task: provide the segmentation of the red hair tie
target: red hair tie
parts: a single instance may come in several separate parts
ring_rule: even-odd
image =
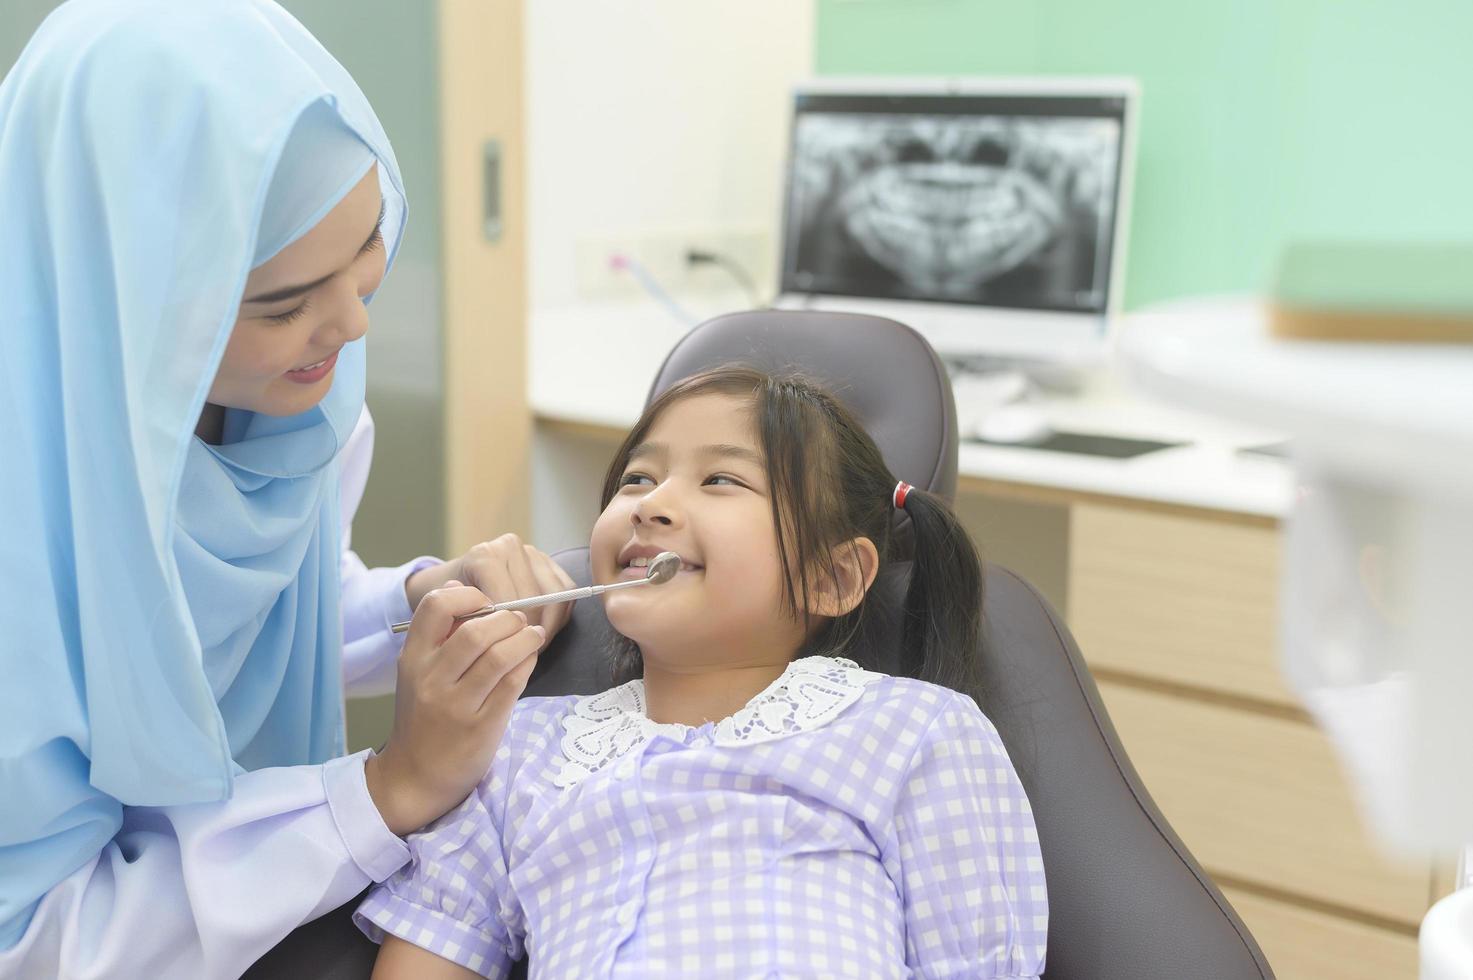
[[[909,492],[914,488],[910,485],[902,481],[897,483],[897,485],[892,495],[892,501],[895,509],[904,509],[905,501]]]

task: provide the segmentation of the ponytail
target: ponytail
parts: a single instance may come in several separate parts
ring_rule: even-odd
[[[903,673],[950,688],[978,700],[980,693],[980,664],[978,646],[980,637],[983,578],[979,557],[971,539],[945,501],[931,494],[912,488],[897,496],[910,522],[913,543],[911,576],[903,607]]]

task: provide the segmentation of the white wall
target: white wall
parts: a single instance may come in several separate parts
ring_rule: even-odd
[[[559,316],[644,315],[651,317],[651,342],[669,346],[675,325],[665,309],[646,298],[628,278],[604,272],[605,282],[594,282],[608,250],[618,247],[646,257],[670,246],[651,267],[692,314],[703,318],[747,303],[718,269],[686,274],[670,258],[684,241],[715,247],[762,244],[759,257],[741,255],[766,296],[772,288],[791,87],[812,74],[813,0],[535,0],[526,5],[529,331],[556,309]],[[599,480],[612,452],[608,444],[539,426],[533,444],[533,539],[549,550],[584,545],[596,511]],[[537,351],[534,335],[529,369],[535,377],[558,372],[551,358],[579,356],[576,350]],[[652,379],[610,376],[608,385],[644,389]]]
[[[576,267],[579,241],[631,238],[651,233],[760,229],[771,237],[777,222],[790,88],[812,72],[813,4],[810,0],[536,0],[526,6],[530,299],[533,308],[579,302]],[[749,270],[765,282],[773,280],[772,269]]]

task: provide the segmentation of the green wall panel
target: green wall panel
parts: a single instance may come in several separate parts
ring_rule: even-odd
[[[1236,0],[1230,3],[1150,0],[817,0],[816,67],[820,75],[1121,74],[1140,79],[1143,96],[1125,302],[1130,307],[1178,295],[1266,289],[1282,247],[1291,241],[1327,239],[1385,242],[1473,239],[1473,1],[1459,0]]]

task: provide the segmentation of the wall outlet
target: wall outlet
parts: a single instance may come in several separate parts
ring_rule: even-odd
[[[722,229],[630,232],[626,235],[610,234],[580,238],[575,244],[575,279],[578,298],[589,301],[632,299],[648,296],[638,279],[626,269],[617,267],[615,258],[623,255],[639,263],[673,297],[745,294],[740,284],[728,271],[716,264],[689,265],[685,256],[692,250],[723,254],[743,269],[756,285],[761,301],[771,300],[772,265],[771,236],[759,229],[728,228]]]

